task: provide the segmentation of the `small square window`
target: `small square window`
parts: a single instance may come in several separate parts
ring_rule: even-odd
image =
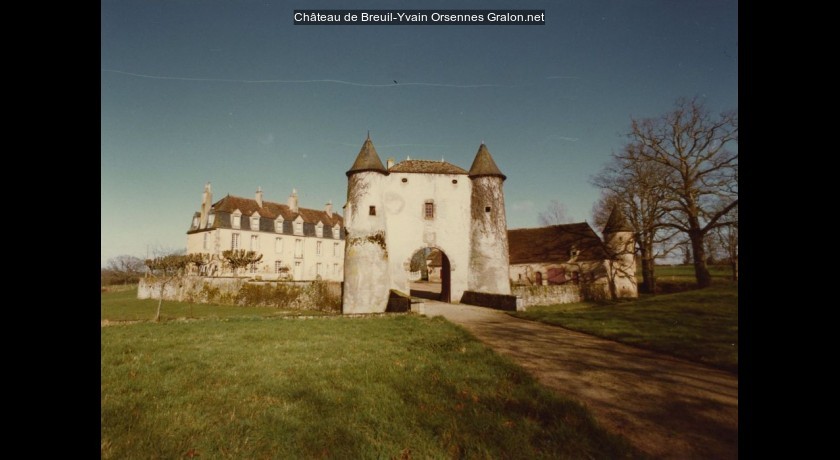
[[[369,209],[369,215],[374,216],[376,215],[376,207],[374,206],[370,206]]]
[[[486,206],[485,208],[485,212],[487,213],[491,212],[491,208],[490,206]]]

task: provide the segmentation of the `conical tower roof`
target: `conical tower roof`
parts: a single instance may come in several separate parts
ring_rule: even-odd
[[[495,163],[486,146],[483,142],[479,148],[471,167],[469,171],[469,177],[472,178],[484,176],[494,176],[501,177],[503,181],[507,177],[503,174]]]
[[[377,171],[387,175],[387,171],[378,155],[368,134],[367,138],[363,144],[357,157],[353,165],[346,173],[348,177],[354,173],[365,171]]]
[[[604,234],[610,234],[618,232],[632,232],[634,231],[626,219],[625,215],[617,205],[612,210],[604,229]]]

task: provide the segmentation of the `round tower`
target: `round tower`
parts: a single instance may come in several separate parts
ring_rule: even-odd
[[[616,206],[612,210],[604,229],[604,240],[608,253],[611,258],[607,263],[611,294],[612,298],[638,298],[638,289],[636,277],[635,248],[635,234],[620,208]]]
[[[346,314],[384,312],[387,306],[389,294],[389,286],[388,261],[385,235],[385,215],[382,197],[385,177],[387,173],[368,135],[353,165],[346,173],[348,180],[347,204],[345,208],[345,228],[346,232],[343,293],[342,298],[342,312]]]
[[[468,279],[468,288],[470,291],[510,295],[509,268],[509,253],[503,187],[503,183],[506,177],[498,168],[484,143],[479,148],[469,172],[469,177],[472,183],[471,200],[471,213],[470,268]]]

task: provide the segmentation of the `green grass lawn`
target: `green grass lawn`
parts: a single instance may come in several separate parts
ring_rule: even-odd
[[[101,328],[101,458],[180,458],[193,455],[209,458],[637,458],[641,455],[623,440],[603,431],[580,404],[557,396],[540,386],[523,370],[499,356],[459,328],[441,319],[404,315],[355,318],[331,317],[304,319],[260,318],[209,319],[191,322],[139,323]]]
[[[661,352],[717,367],[737,373],[738,369],[738,289],[736,283],[720,283],[709,288],[656,296],[645,296],[637,300],[608,303],[585,303],[531,307],[525,312],[510,312],[514,316],[561,326],[628,344]]]
[[[298,315],[329,315],[330,313],[319,311],[297,310],[286,310],[269,307],[251,307],[209,304],[164,301],[161,311],[161,321],[165,321],[180,318],[225,318],[249,316],[254,317],[264,317]],[[110,288],[108,292],[101,293],[101,320],[124,321],[153,320],[158,301],[151,299],[137,299],[137,285],[133,286]]]

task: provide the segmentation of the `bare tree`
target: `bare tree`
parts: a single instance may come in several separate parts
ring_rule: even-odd
[[[668,193],[663,184],[663,179],[667,174],[659,164],[639,159],[638,146],[634,144],[628,144],[621,155],[613,155],[612,161],[589,180],[592,184],[602,189],[602,196],[593,208],[593,216],[596,226],[603,229],[613,209],[617,207],[622,211],[633,230],[641,264],[643,279],[640,288],[641,292],[654,293],[656,289],[655,266],[655,259],[666,255],[673,249],[668,244],[673,238],[675,231],[666,229],[663,225],[663,220],[667,214]]]
[[[632,119],[630,137],[635,159],[627,156],[628,161],[650,162],[660,166],[664,174],[663,186],[669,197],[663,225],[687,234],[691,246],[696,279],[699,287],[705,287],[711,285],[711,277],[707,267],[704,240],[707,234],[716,228],[732,224],[725,218],[738,204],[738,153],[728,149],[729,145],[738,142],[738,120],[737,111],[725,112],[714,118],[697,98],[687,99],[682,98],[677,101],[673,110],[658,118],[644,119]]]
[[[174,253],[164,255],[145,260],[145,264],[149,269],[150,276],[153,282],[157,283],[159,290],[159,301],[154,319],[155,322],[159,322],[161,309],[166,287],[182,279],[186,272],[188,265],[192,262],[193,256]]]
[[[144,264],[143,260],[137,257],[128,255],[121,255],[116,257],[112,258],[107,261],[106,269],[108,272],[112,281],[116,283],[128,284],[132,282],[137,282],[144,271]]]
[[[261,261],[263,257],[263,254],[258,254],[254,251],[248,251],[241,249],[237,250],[226,250],[222,252],[222,257],[231,265],[235,277],[239,268],[243,268]]]
[[[717,227],[712,233],[710,237],[716,240],[718,246],[724,256],[724,260],[729,264],[732,270],[732,281],[738,281],[738,255],[739,251],[738,246],[738,209],[734,208],[731,212],[727,220],[731,222],[729,225]]]
[[[546,226],[570,223],[572,220],[568,212],[566,205],[556,200],[552,200],[545,212],[540,212],[538,216],[540,225]]]

